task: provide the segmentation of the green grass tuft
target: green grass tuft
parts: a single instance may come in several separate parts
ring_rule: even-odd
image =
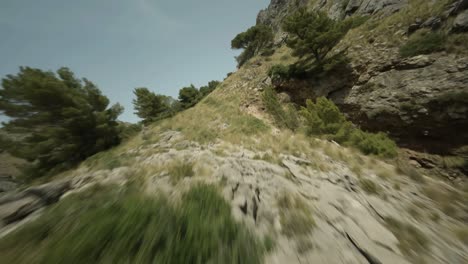
[[[265,246],[232,218],[230,205],[221,197],[213,186],[201,185],[193,188],[184,195],[179,206],[172,206],[165,198],[151,199],[143,196],[136,191],[117,192],[117,188],[97,188],[67,197],[35,221],[12,233],[0,241],[0,253],[3,263],[207,263],[261,263]]]
[[[297,112],[293,105],[288,105],[285,107],[282,106],[278,99],[276,92],[271,87],[267,87],[263,93],[262,99],[267,111],[273,118],[276,124],[277,125],[282,128],[287,128],[293,131],[297,130],[299,126],[299,120]]]
[[[411,37],[404,45],[400,47],[400,55],[403,57],[410,57],[419,55],[424,54],[428,54],[444,50],[446,40],[446,36],[444,34],[435,32],[418,32]]]

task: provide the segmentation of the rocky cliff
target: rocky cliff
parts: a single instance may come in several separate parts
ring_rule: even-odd
[[[302,105],[307,98],[322,96],[332,98],[353,121],[368,130],[388,132],[403,145],[421,151],[448,154],[457,153],[462,146],[468,142],[468,133],[459,133],[468,129],[468,55],[466,24],[468,1],[452,1],[362,0],[340,1],[342,0],[298,1],[274,0],[266,10],[259,12],[257,22],[271,26],[277,31],[277,39],[283,39],[287,36],[280,29],[282,18],[300,6],[307,6],[311,9],[326,11],[334,20],[356,15],[366,15],[370,18],[364,25],[348,33],[336,49],[346,49],[351,62],[347,70],[331,73],[325,76],[275,84],[278,90],[287,92],[294,101]],[[432,30],[448,32],[447,48],[442,52],[406,58],[401,57],[398,50],[414,34]]]

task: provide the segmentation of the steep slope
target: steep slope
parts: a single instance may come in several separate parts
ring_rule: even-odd
[[[306,138],[302,135],[276,129],[260,119],[264,116],[254,103],[262,88],[268,62],[257,58],[223,82],[221,87],[194,108],[146,129],[138,136],[111,151],[98,154],[85,162],[77,169],[58,176],[62,180],[16,196],[3,198],[0,204],[3,219],[10,219],[29,208],[38,209],[37,202],[67,192],[76,193],[98,184],[135,185],[149,196],[165,195],[172,200],[178,200],[182,193],[201,182],[215,184],[231,206],[234,217],[248,227],[259,237],[268,236],[275,244],[274,249],[265,256],[265,263],[407,263],[422,261],[429,263],[464,263],[467,259],[467,245],[456,237],[465,230],[468,211],[464,202],[467,194],[444,183],[424,176],[412,175],[413,180],[394,166],[326,141]],[[2,255],[16,258],[14,246],[3,247]],[[190,167],[193,173],[178,173],[175,169],[183,165]],[[22,225],[7,225],[5,231]]]
[[[468,259],[468,204],[468,188],[462,184],[456,186],[421,173],[407,164],[362,155],[356,150],[340,146],[335,143],[276,128],[265,111],[261,98],[262,90],[271,85],[267,72],[275,63],[294,61],[287,48],[281,47],[270,57],[255,57],[230,76],[211,94],[193,108],[147,127],[138,135],[112,150],[100,153],[88,159],[77,168],[51,178],[49,183],[0,196],[0,218],[2,222],[0,233],[0,254],[6,263],[47,263],[44,251],[59,260],[60,256],[54,251],[60,242],[51,243],[51,230],[60,230],[80,221],[93,224],[92,232],[112,222],[100,222],[100,218],[86,219],[79,218],[82,212],[62,209],[73,204],[83,204],[85,212],[102,205],[112,204],[114,195],[107,196],[108,186],[119,195],[129,189],[136,189],[140,195],[152,198],[163,196],[176,205],[182,201],[185,193],[201,183],[213,185],[230,205],[233,217],[265,243],[265,252],[260,252],[251,259],[237,259],[237,263],[253,262],[260,254],[264,263],[466,263]],[[98,245],[86,240],[63,247],[70,252],[80,251],[86,253],[97,247],[106,254],[110,243],[102,243],[91,234],[92,241],[99,241]],[[355,98],[363,109],[365,99],[371,104],[368,93],[353,93],[356,88],[352,85],[350,95],[341,97],[344,103]],[[371,12],[394,12],[400,1],[386,1],[392,5],[378,5],[379,1],[362,1],[380,7]],[[323,94],[338,98],[338,91],[327,90],[334,82],[321,80]],[[283,15],[282,6],[289,1],[273,1],[269,9]],[[360,35],[356,29],[344,41],[358,41]],[[128,225],[140,228],[132,217],[119,231]],[[380,72],[374,78],[391,79]],[[143,251],[145,243],[132,241]],[[352,10],[372,10],[366,5]],[[301,81],[296,85],[309,85],[311,80]],[[90,189],[102,195],[87,195]],[[198,215],[203,217],[205,212],[202,205]],[[133,237],[116,237],[127,242]],[[135,204],[133,209],[143,208],[143,204]],[[42,209],[57,202],[58,206]],[[296,92],[290,94],[304,100]]]
[[[377,1],[335,1],[298,1],[300,5],[327,12],[332,18],[341,19],[348,16],[371,15],[368,21],[348,34],[336,48],[336,51],[347,49],[350,62],[349,68],[324,76],[289,82],[276,84],[278,90],[287,92],[295,102],[303,104],[306,98],[326,96],[334,100],[349,116],[354,122],[369,130],[376,131],[387,131],[403,145],[420,151],[443,154],[455,154],[468,141],[467,134],[456,132],[468,129],[468,111],[467,106],[468,82],[468,49],[467,44],[468,34],[465,29],[458,30],[457,21],[466,16],[467,1],[407,1],[399,0]],[[399,54],[399,48],[409,41],[431,31],[438,32],[449,32],[441,48],[446,51],[405,58]],[[286,36],[280,29],[280,24],[284,16],[296,9],[295,1],[272,1],[270,7],[259,14],[258,23],[270,25],[277,30],[277,40],[279,45]]]

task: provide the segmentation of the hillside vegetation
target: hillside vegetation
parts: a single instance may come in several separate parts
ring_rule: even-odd
[[[466,263],[468,259],[468,185],[466,181],[467,149],[458,139],[441,141],[439,132],[450,127],[463,139],[464,93],[466,51],[462,47],[467,31],[453,31],[451,26],[459,12],[445,17],[435,29],[423,26],[423,22],[452,8],[455,1],[427,1],[411,0],[406,4],[367,2],[366,7],[358,1],[273,1],[267,9],[260,12],[257,25],[234,37],[230,47],[243,50],[237,59],[239,69],[220,82],[213,81],[199,88],[192,85],[181,88],[177,100],[143,87],[134,89],[134,111],[143,121],[133,125],[116,122],[120,107],[108,107],[108,100],[89,80],[77,80],[69,69],[60,69],[57,74],[23,67],[17,76],[8,76],[0,93],[0,109],[13,118],[6,128],[26,136],[25,141],[2,138],[1,147],[15,155],[28,144],[32,164],[46,170],[41,175],[19,183],[19,187],[0,195],[0,256],[7,263]],[[422,129],[427,133],[418,146],[433,142],[448,146],[438,155],[404,148],[405,135]],[[51,107],[51,88],[59,99],[65,98],[61,107]],[[413,32],[407,31],[417,17],[422,21]],[[84,112],[88,118],[85,127],[79,126]],[[421,90],[433,95],[438,101],[423,101],[430,97]],[[445,80],[438,89],[432,86],[441,78]],[[29,81],[29,70],[37,80]],[[58,126],[51,124],[53,118],[60,121]],[[33,127],[27,133],[19,128]],[[448,91],[460,96],[447,96]]]

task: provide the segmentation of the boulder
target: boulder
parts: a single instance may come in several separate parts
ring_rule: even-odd
[[[4,176],[0,175],[0,193],[7,192],[13,190],[17,187],[17,184],[13,177],[9,176]]]
[[[426,55],[421,55],[417,56],[402,60],[402,61],[396,64],[395,68],[398,70],[405,70],[423,68],[428,66],[434,63],[435,59],[432,58]]]
[[[428,19],[423,23],[422,22],[421,27],[426,28],[431,28],[433,30],[439,29],[442,24],[442,19],[439,17],[432,17]]]
[[[468,8],[468,0],[459,0],[452,4],[448,11],[449,15],[455,15]]]
[[[465,10],[465,11],[457,15],[457,16],[454,21],[452,29],[452,32],[467,32],[468,30],[468,10]]]
[[[345,11],[346,15],[350,15],[357,11],[361,5],[361,0],[350,0],[347,5]]]
[[[64,193],[71,189],[70,181],[67,180],[63,181],[58,181],[30,188],[18,193],[10,193],[5,195],[0,198],[0,220],[2,225],[7,225],[13,223],[22,219],[39,209],[50,204],[57,202]]]

